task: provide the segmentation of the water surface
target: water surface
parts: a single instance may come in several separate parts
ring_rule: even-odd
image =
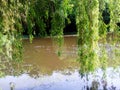
[[[1,78],[0,79],[0,86],[2,90],[10,90],[10,83],[11,83],[15,86],[15,90],[89,90],[92,86],[92,89],[95,85],[93,84],[96,83],[97,85],[97,89],[94,90],[101,90],[105,89],[110,90],[120,90],[120,82],[119,84],[120,78],[120,69],[115,69],[112,67],[110,66],[113,66],[114,61],[109,61],[109,67],[107,68],[106,75],[104,73],[101,69],[96,70],[94,73],[95,74],[90,74],[85,77],[81,78],[81,76],[79,73],[79,64],[80,63],[76,62],[77,54],[77,50],[76,37],[65,37],[65,41],[64,46],[62,51],[62,55],[59,57],[58,58],[57,51],[57,47],[50,38],[34,39],[32,44],[31,45],[28,39],[27,41],[27,39],[23,41],[24,45],[24,62],[21,64],[12,64],[6,71],[7,75],[5,77]],[[112,47],[111,45],[107,44],[106,47],[108,48],[107,51],[110,56],[112,56],[113,55],[109,53],[111,53],[113,48]],[[119,58],[117,58],[118,60],[119,63]],[[118,65],[120,64],[118,63],[117,63]]]

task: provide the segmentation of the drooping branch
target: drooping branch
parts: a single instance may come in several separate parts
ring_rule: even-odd
[[[78,32],[78,51],[80,66],[81,73],[92,71],[94,71],[96,68],[99,61],[98,58],[98,41],[99,37],[98,32],[99,27],[98,26],[99,20],[98,22],[99,14],[99,5],[98,0],[85,0],[87,1],[83,0],[79,0],[81,1],[78,0],[77,3],[77,6],[76,13],[77,11],[76,18],[77,16],[76,21]],[[78,2],[79,1],[79,4]]]

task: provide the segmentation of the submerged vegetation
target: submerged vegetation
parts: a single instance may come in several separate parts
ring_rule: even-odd
[[[58,50],[58,55],[61,55],[61,52],[64,39],[63,37],[66,26],[73,22],[75,30],[77,27],[78,47],[78,56],[79,56],[78,60],[80,63],[80,72],[83,73],[87,73],[91,71],[94,71],[100,64],[104,70],[105,70],[107,63],[107,59],[108,57],[106,49],[107,41],[112,39],[112,43],[109,43],[115,46],[117,45],[119,41],[120,31],[120,0],[114,0],[116,1],[110,0],[0,0],[0,66],[3,67],[5,66],[1,63],[4,61],[18,61],[16,62],[22,61],[22,38],[23,34],[27,34],[29,35],[30,43],[34,37],[35,36],[44,37],[48,35],[52,37],[54,42],[58,45],[59,49]],[[103,48],[101,49],[98,43],[98,41],[102,39]],[[107,37],[108,31],[114,36],[114,39],[110,38],[112,37]],[[2,72],[0,72],[0,75],[2,75]]]

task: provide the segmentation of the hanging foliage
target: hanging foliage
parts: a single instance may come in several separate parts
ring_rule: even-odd
[[[57,52],[59,56],[61,55],[61,51],[64,39],[63,38],[63,30],[65,26],[65,20],[67,17],[67,12],[69,11],[70,7],[69,5],[70,1],[71,0],[53,0],[54,5],[54,9],[51,14],[52,19],[51,22],[51,35],[53,38],[53,39],[58,46],[59,47],[58,52]]]
[[[20,12],[21,14],[20,8],[22,8],[22,5],[19,3],[13,0],[7,0],[9,1],[4,0],[0,0],[0,67],[1,65],[0,69],[2,70],[2,69],[6,68],[5,63],[6,62],[16,61],[17,62],[22,61],[22,34],[21,36],[22,28],[21,23]],[[1,70],[0,74],[1,77],[4,74]]]
[[[100,39],[106,39],[107,29],[107,25],[104,23],[103,18],[103,12],[105,9],[105,0],[99,0],[99,33]]]
[[[17,41],[20,41],[16,43],[20,45],[21,45],[21,40],[15,37],[18,35],[20,38],[21,36],[22,35],[18,34],[22,32],[22,28],[20,23],[21,23],[20,19],[19,8],[21,8],[20,4],[16,4],[18,3],[15,1],[4,1],[6,0],[2,1],[4,0],[0,1],[1,5],[0,12],[1,13],[0,16],[1,14],[0,19],[0,23],[1,29],[0,27],[1,31],[0,30],[1,41],[0,46],[2,47],[1,49],[1,53],[4,57],[5,55],[5,58],[9,60],[13,60],[14,55],[13,54],[15,49],[19,49],[17,53],[16,51],[16,58],[22,59],[19,56],[19,50],[21,53],[21,48],[19,47],[15,47],[17,46],[15,41],[19,40]],[[16,60],[15,57],[14,60]]]
[[[105,0],[99,0],[99,33],[100,43],[99,48],[100,46],[99,52],[100,56],[99,54],[100,63],[100,67],[104,70],[106,70],[107,64],[108,57],[107,59],[108,55],[107,57],[106,44],[107,44],[106,40],[107,36],[106,38],[107,34],[107,27],[110,25],[107,26],[105,23],[103,18],[106,16],[103,16],[104,11],[106,8],[106,4]]]
[[[99,40],[98,31],[98,25],[99,9],[99,5],[98,0],[91,0],[93,1],[87,0],[80,0],[80,1],[78,0],[77,2],[76,17],[76,21],[78,32],[78,51],[79,59],[78,59],[80,63],[80,72],[83,73],[91,71],[94,71],[96,68],[99,61],[98,58],[98,38]]]
[[[114,37],[114,38],[113,42],[114,40],[113,44],[115,44],[115,42],[116,42],[120,39],[116,36],[120,36],[119,28],[120,30],[120,27],[116,24],[120,22],[120,0],[114,0],[116,1],[110,0],[108,2],[110,10],[110,30],[112,33]]]
[[[4,60],[8,60],[21,61],[22,59],[22,33],[26,31],[29,36],[30,41],[31,43],[34,36],[45,37],[49,33],[53,39],[53,40],[58,47],[58,55],[61,55],[61,52],[64,39],[63,36],[63,30],[65,26],[65,19],[68,20],[68,14],[72,14],[73,13],[76,19],[77,32],[78,36],[78,54],[79,58],[78,60],[80,63],[80,69],[81,73],[88,73],[89,71],[93,71],[99,66],[99,62],[101,64],[103,69],[105,69],[107,64],[107,57],[106,47],[105,47],[107,42],[106,41],[108,28],[110,25],[110,33],[111,33],[115,36],[113,42],[114,40],[114,43],[119,40],[120,32],[119,33],[120,27],[119,28],[120,18],[120,0],[114,0],[116,1],[110,0],[0,0],[0,63]],[[109,19],[106,25],[104,19],[107,18],[103,15],[104,11],[111,15]],[[99,48],[98,45],[98,41],[99,39],[102,40],[102,43],[104,45]],[[101,53],[101,55],[99,58],[99,53]]]
[[[116,1],[109,0],[108,3],[108,4],[110,11],[110,33],[109,34],[110,36],[108,40],[111,41],[108,43],[110,43],[112,47],[113,47],[115,48],[111,51],[113,52],[111,56],[113,56],[111,58],[113,61],[113,63],[118,63],[118,59],[115,57],[118,57],[120,54],[118,53],[119,51],[120,50],[116,47],[119,46],[120,38],[119,39],[120,35],[120,28],[118,24],[119,22],[120,24],[120,0],[114,0]]]
[[[46,25],[45,20],[46,20],[48,16],[47,17],[48,12],[47,14],[48,10],[48,2],[44,0],[38,0],[34,1],[30,1],[32,2],[28,5],[29,9],[28,7],[27,19],[28,31],[29,36],[30,34],[30,38],[34,37],[31,35],[36,35],[40,37],[44,37],[47,36],[46,29]]]

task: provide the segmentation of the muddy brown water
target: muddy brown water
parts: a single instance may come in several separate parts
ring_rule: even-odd
[[[40,39],[34,39],[32,44],[29,43],[29,40],[24,40],[24,61],[30,63],[28,64],[33,64],[37,66],[40,72],[41,73],[45,74],[49,74],[53,72],[54,71],[59,70],[63,70],[69,68],[75,68],[79,65],[78,64],[76,61],[77,53],[76,54],[77,49],[76,44],[77,40],[76,42],[76,37],[66,37],[65,40],[64,47],[62,49],[61,53],[62,53],[60,57],[57,55],[58,49],[56,45],[57,44],[54,44],[52,39],[48,38]]]
[[[120,71],[119,67],[116,69],[115,69],[111,67],[107,68],[106,72],[106,76],[104,79],[104,72],[100,69],[96,70],[94,74],[89,74],[86,79],[86,77],[81,78],[81,76],[79,73],[79,64],[80,63],[76,62],[77,54],[77,46],[76,42],[77,38],[73,36],[71,37],[65,37],[65,42],[63,47],[62,48],[62,55],[59,57],[57,54],[57,47],[55,43],[53,43],[53,40],[49,38],[37,38],[32,41],[31,45],[28,39],[23,40],[24,46],[24,61],[22,65],[18,65],[17,67],[18,69],[12,68],[14,69],[10,69],[14,72],[7,73],[9,74],[2,78],[0,78],[0,89],[3,90],[10,90],[10,88],[14,88],[14,90],[120,90]],[[14,73],[18,73],[19,71],[19,75],[13,74]]]

